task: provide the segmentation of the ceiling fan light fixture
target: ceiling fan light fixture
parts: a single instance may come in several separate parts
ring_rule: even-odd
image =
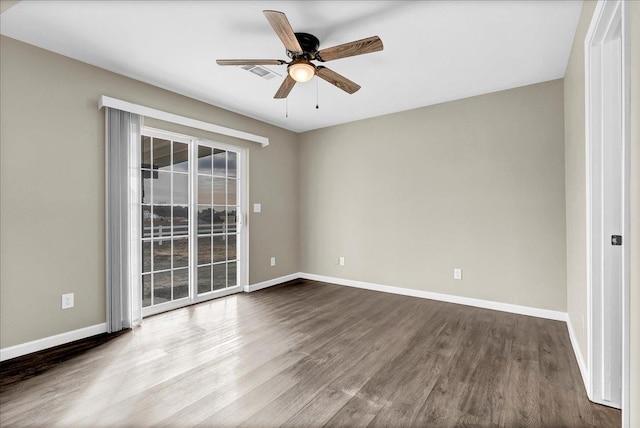
[[[303,60],[298,60],[292,62],[288,67],[288,72],[291,78],[297,82],[302,83],[307,82],[312,79],[316,72],[315,66],[311,63],[307,61]]]

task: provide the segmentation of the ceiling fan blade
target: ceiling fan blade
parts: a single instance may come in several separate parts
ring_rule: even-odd
[[[284,13],[278,11],[264,10],[263,13],[282,42],[287,50],[294,52],[302,52],[302,49],[286,16]]]
[[[352,94],[359,90],[361,86],[353,82],[341,75],[337,73],[330,69],[323,66],[317,66],[317,75],[321,78],[339,88],[350,94]]]
[[[286,98],[296,83],[296,82],[288,73],[285,79],[279,88],[274,97],[275,99],[279,99]]]
[[[277,65],[286,64],[286,62],[282,60],[271,59],[223,59],[221,60],[216,60],[216,64],[223,66],[230,66],[253,65]]]
[[[378,36],[371,37],[320,50],[316,54],[316,59],[324,62],[342,58],[375,52],[383,50],[383,44],[381,40]]]

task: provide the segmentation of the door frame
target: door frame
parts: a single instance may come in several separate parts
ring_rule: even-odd
[[[238,153],[237,178],[241,184],[238,188],[237,198],[241,209],[237,214],[237,243],[240,247],[238,253],[237,285],[208,293],[199,296],[197,292],[197,275],[195,270],[197,255],[197,239],[193,239],[192,229],[197,226],[197,214],[193,209],[189,210],[189,230],[188,235],[190,240],[189,251],[189,273],[190,288],[188,297],[143,308],[141,312],[142,319],[149,316],[194,304],[226,296],[244,291],[248,281],[249,259],[249,242],[247,222],[247,215],[249,196],[248,170],[249,152],[247,148],[191,136],[143,125],[141,129],[141,134],[155,137],[168,139],[189,144],[189,159],[197,159],[197,145],[203,143],[208,146]],[[191,208],[191,202],[196,200],[196,184],[194,180],[198,176],[189,172],[189,204]],[[133,275],[137,278],[137,289],[141,291],[141,283],[139,279],[141,275],[141,269],[137,268]],[[142,260],[136,260],[135,265],[140,266]]]
[[[602,399],[599,377],[595,376],[596,370],[604,370],[603,366],[595,367],[596,353],[600,352],[597,337],[602,321],[596,317],[597,313],[596,308],[602,308],[602,297],[599,289],[595,289],[593,279],[601,270],[598,260],[594,260],[594,250],[608,244],[600,232],[599,218],[600,212],[595,211],[602,208],[601,190],[599,181],[602,175],[602,155],[600,151],[602,140],[601,123],[591,112],[602,110],[602,74],[600,57],[598,53],[608,35],[620,25],[621,45],[621,56],[620,60],[622,103],[621,107],[622,119],[622,128],[621,132],[623,158],[620,166],[622,173],[623,186],[622,193],[622,288],[621,292],[622,314],[622,345],[621,404],[623,426],[629,426],[629,254],[629,227],[630,223],[629,210],[630,158],[629,154],[630,114],[629,84],[630,80],[630,56],[628,6],[624,0],[598,0],[584,43],[585,61],[585,117],[586,157],[586,186],[587,294],[587,367],[588,375],[586,381],[587,392],[590,400],[597,403],[611,406],[612,402],[607,402]]]

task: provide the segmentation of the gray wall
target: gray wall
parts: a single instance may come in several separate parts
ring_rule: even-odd
[[[157,88],[2,36],[0,40],[0,113],[0,181],[0,347],[6,347],[100,323],[105,321],[104,250],[104,113],[96,108],[99,97],[105,95],[269,137],[272,143],[266,149],[257,144],[163,123],[164,128],[188,134],[243,146],[250,149],[250,201],[263,203],[263,213],[249,216],[251,238],[249,283],[256,283],[299,271],[298,255],[297,178],[298,136],[294,133]],[[60,310],[60,295],[67,292],[75,292],[76,308]],[[269,256],[277,256],[277,266],[269,267]]]
[[[303,133],[300,139],[300,207],[301,267],[304,272],[561,311],[566,311],[566,291],[563,81],[558,80]],[[463,267],[463,281],[452,280],[453,267]],[[347,260],[345,266],[339,266],[335,259],[342,256]]]
[[[581,353],[586,363],[587,349],[586,313],[587,308],[586,269],[586,193],[585,138],[585,87],[584,64],[584,40],[596,5],[595,1],[585,1],[583,5],[564,80],[565,142],[565,164],[567,252],[567,309]]]

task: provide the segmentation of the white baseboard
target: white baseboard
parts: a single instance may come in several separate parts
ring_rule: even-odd
[[[567,326],[571,343],[580,371],[584,385],[586,391],[589,399],[593,401],[591,397],[591,392],[589,386],[589,373],[587,367],[576,338],[575,333],[572,322],[570,317],[567,317]]]
[[[306,273],[300,273],[301,278],[342,285],[370,290],[402,295],[422,298],[489,309],[512,313],[566,322],[568,313],[559,311],[517,305],[473,298],[444,294],[392,286],[338,278]]]
[[[46,349],[92,336],[107,332],[106,323],[102,323],[94,325],[44,338],[21,344],[5,348],[0,349],[0,361],[8,360],[17,357]]]
[[[575,339],[572,327],[565,312],[556,311],[478,299],[385,285],[306,273],[298,272],[243,287],[245,292],[252,292],[300,278],[382,292],[422,298],[483,308],[567,322],[572,345],[586,386],[588,373]],[[106,332],[106,323],[95,325],[6,348],[0,349],[0,361],[6,360]]]
[[[300,278],[302,278],[302,273],[298,272],[269,280],[254,284],[245,286],[244,289],[245,292],[251,292],[263,289],[269,287],[281,284],[282,283]]]

